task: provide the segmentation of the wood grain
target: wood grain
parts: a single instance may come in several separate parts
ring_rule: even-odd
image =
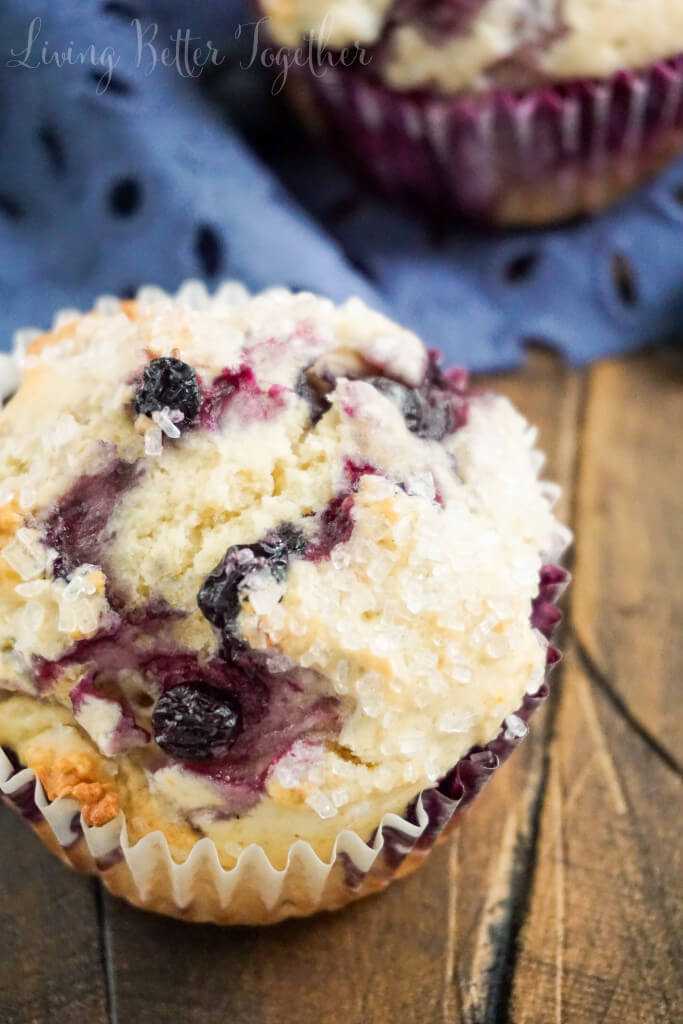
[[[683,765],[683,688],[676,683],[683,677],[683,606],[680,600],[683,563],[683,357],[671,351],[664,356],[643,355],[598,365],[590,371],[577,495],[576,581],[572,591],[572,620],[579,644],[615,697],[635,721],[665,748],[671,760]]]
[[[119,904],[112,906],[113,953],[120,1022],[144,1020],[154,1006],[160,1017],[189,1022],[228,1020],[233,1024],[326,1024],[402,1020],[423,1024],[439,1020],[442,985],[442,956],[447,920],[443,881],[448,858],[448,847],[438,852],[428,872],[398,883],[385,894],[363,901],[337,914],[321,916],[311,921],[293,921],[267,929],[220,929],[204,926],[190,926],[156,919]],[[158,966],[158,972],[150,972],[150,963]]]
[[[0,910],[0,1021],[4,1024],[43,1024],[66,1021],[106,1024],[109,1018],[96,902],[99,898],[96,883],[72,873],[46,850],[18,816],[4,805],[0,807]]]
[[[125,1023],[151,1020],[243,1024],[591,1024],[672,1024],[683,1017],[683,873],[680,691],[683,548],[681,541],[681,393],[675,356],[643,355],[576,373],[546,353],[534,352],[523,372],[491,379],[540,427],[540,443],[549,456],[547,474],[566,488],[559,513],[579,535],[564,641],[569,654],[554,675],[552,699],[534,720],[529,738],[471,809],[451,842],[439,849],[416,875],[341,913],[260,930],[192,926],[147,915],[105,896],[98,911],[89,882],[69,875],[33,842],[5,812],[1,820],[0,854],[5,865],[21,857],[27,871],[11,885],[5,869],[0,926],[17,946],[18,975],[0,981],[0,1020],[20,1024],[56,1019],[68,1000],[70,1021]]]
[[[521,936],[509,1018],[517,1024],[535,1024],[539,1021],[602,1024],[670,1024],[683,1018],[683,847],[681,843],[682,782],[616,712],[603,693],[591,683],[574,651],[568,652],[555,730],[548,752],[548,771],[529,911]]]
[[[520,935],[508,1019],[518,1024],[546,1021],[591,1024],[596,1021],[656,1024],[683,1019],[683,843],[683,785],[677,760],[680,741],[682,588],[680,433],[683,410],[679,358],[670,353],[599,365],[590,371],[582,421],[573,525],[577,536],[575,578],[569,600],[568,655],[564,664],[554,727],[547,748],[542,808],[527,913]]]
[[[448,1011],[442,1019],[467,1024],[486,1024],[503,1020],[511,989],[518,934],[524,916],[542,795],[546,738],[555,712],[553,699],[534,719],[529,736],[467,815],[460,836],[457,859],[455,945],[457,950],[455,975],[451,979],[452,991],[444,996]],[[507,395],[539,429],[539,444],[548,457],[546,475],[564,487],[557,514],[566,522],[571,516],[575,470],[577,428],[581,415],[583,380],[557,359],[540,350],[531,353],[523,374],[497,375],[482,382]],[[561,683],[562,665],[553,673],[553,690]]]

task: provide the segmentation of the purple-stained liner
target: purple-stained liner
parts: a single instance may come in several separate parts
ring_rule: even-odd
[[[12,806],[31,824],[36,825],[45,820],[37,799],[36,780],[32,778],[10,793],[3,793],[3,799]],[[83,834],[80,812],[75,812],[71,817],[63,839],[60,844],[65,850],[76,844]],[[22,772],[27,770],[25,766],[21,764],[14,750],[4,744],[0,749],[10,762],[11,770],[5,781],[5,785]]]
[[[526,728],[532,715],[550,694],[547,679],[535,694],[526,694],[522,704],[513,715],[508,715],[495,738],[484,746],[475,746],[441,779],[436,787],[424,791],[408,807],[402,816],[412,824],[418,824],[418,802],[426,813],[428,821],[420,836],[413,842],[407,843],[405,835],[392,828],[382,828],[383,847],[369,874],[388,881],[397,871],[407,856],[415,851],[428,852],[448,825],[468,807],[496,771],[508,758],[526,735],[526,731],[510,729],[510,719],[517,720]],[[549,641],[563,615],[553,602],[559,599],[569,581],[569,573],[561,567],[549,564],[541,568],[539,593],[532,606],[531,624]],[[345,870],[347,883],[351,889],[358,889],[368,878],[346,857]],[[546,676],[561,656],[556,648],[548,644]]]
[[[409,855],[417,851],[426,855],[438,840],[446,828],[450,828],[481,791],[496,771],[510,756],[526,734],[521,735],[512,732],[503,724],[496,738],[484,746],[476,747],[469,751],[439,783],[436,787],[424,791],[409,806],[404,813],[405,820],[414,825],[418,824],[418,800],[427,815],[427,823],[417,839],[413,840],[397,829],[385,826],[382,830],[383,845],[380,854],[368,873],[361,872],[346,854],[342,854],[346,881],[351,890],[357,890],[372,877],[380,887],[388,883]],[[525,696],[522,706],[514,713],[526,726],[531,716],[549,695],[549,686],[544,682],[535,694]]]
[[[399,826],[383,824],[364,846],[378,851],[369,870],[364,870],[343,850],[337,851],[336,860],[342,872],[349,900],[385,888],[401,871],[409,858],[409,868],[415,867],[429,852],[440,837],[447,833],[497,770],[507,759],[525,736],[529,719],[550,693],[546,680],[535,694],[526,694],[521,706],[514,714],[507,716],[495,738],[485,745],[472,748],[436,786],[423,791],[404,811],[405,831]],[[532,623],[549,640],[561,616],[554,604],[569,581],[568,571],[553,565],[544,565],[541,571],[539,593],[533,605]],[[3,799],[12,805],[35,826],[44,818],[39,804],[49,805],[44,796],[38,797],[40,783],[23,785],[16,793],[3,793]],[[93,858],[93,865],[102,874],[117,867],[126,857],[122,842],[116,841],[111,847]],[[68,850],[82,835],[82,825],[77,815],[71,822],[63,847]],[[11,763],[11,771],[2,788],[23,769],[13,751],[2,748]],[[550,644],[547,649],[547,668],[551,668],[559,658],[557,650]],[[274,920],[296,911],[293,907],[277,915]]]
[[[35,801],[35,787],[32,782],[28,782],[7,798],[25,819],[34,824],[42,819],[42,815]],[[18,759],[14,750],[6,746],[2,746],[2,751],[11,763],[12,771],[8,778],[12,777],[25,769]]]
[[[622,176],[627,186],[647,176],[639,172],[666,137],[683,130],[683,54],[638,71],[623,70],[604,80],[583,79],[520,92],[497,88],[482,94],[443,96],[425,91],[397,92],[357,67],[328,67],[313,74],[309,68],[296,69],[301,83],[307,86],[318,106],[332,146],[362,175],[394,201],[425,207],[442,215],[449,213],[484,220],[495,218],[497,207],[514,188],[546,183],[555,197],[570,196],[592,180],[598,193],[607,171]]]

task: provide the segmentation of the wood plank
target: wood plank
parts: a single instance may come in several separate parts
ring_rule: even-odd
[[[528,740],[467,815],[455,841],[438,850],[416,875],[392,887],[384,894],[336,914],[261,930],[228,930],[179,924],[144,915],[113,900],[108,902],[116,1000],[121,1021],[147,1019],[148,1014],[196,1023],[224,1017],[235,1024],[300,1024],[308,1020],[321,1024],[383,1024],[387,1021],[433,1024],[437,1021],[477,1024],[497,1020],[509,992],[508,958],[518,930],[538,814],[537,798],[542,777],[544,736],[549,721],[547,712],[539,713]],[[555,359],[539,352],[522,375],[498,376],[489,383],[507,394],[541,430],[541,444],[549,454],[548,476],[572,485],[575,428],[581,396],[580,378]],[[565,498],[565,512],[571,503],[569,494]]]
[[[550,454],[548,476],[570,486],[563,508],[577,510],[578,552],[572,598],[573,648],[554,683],[556,698],[534,721],[531,736],[466,817],[453,842],[436,851],[424,869],[384,894],[340,913],[263,930],[191,926],[146,915],[106,897],[100,934],[93,883],[66,872],[7,810],[0,808],[0,933],[11,957],[0,970],[0,1020],[15,1024],[67,1019],[97,1024],[109,1019],[102,957],[110,947],[112,1005],[120,1022],[155,1019],[273,1023],[448,1022],[455,1024],[539,1024],[613,1022],[658,1024],[683,1018],[683,906],[680,828],[683,806],[675,691],[682,652],[674,650],[681,619],[680,474],[676,475],[681,409],[677,362],[645,355],[591,370],[576,499],[571,498],[577,419],[583,404],[582,379],[545,354],[536,354],[522,374],[492,379],[541,429],[541,444]]]
[[[658,354],[593,367],[585,410],[576,501],[576,578],[570,593],[569,629],[572,649],[565,663],[560,706],[545,766],[540,823],[531,891],[516,950],[509,1016],[517,1024],[540,1022],[658,1024],[683,1019],[683,852],[680,823],[683,818],[683,781],[672,751],[681,731],[675,715],[682,695],[672,693],[672,681],[680,678],[683,553],[679,540],[681,477],[675,473],[681,434],[670,437],[681,411],[675,364]]]
[[[531,732],[509,764],[468,813],[459,841],[454,888],[456,905],[453,944],[456,951],[452,989],[448,997],[448,1019],[463,1024],[485,1024],[503,1019],[511,983],[511,970],[517,934],[525,907],[529,870],[535,842],[546,740],[555,713],[554,696],[533,721]],[[558,515],[565,523],[570,519],[576,452],[576,429],[580,414],[584,381],[547,351],[532,350],[522,373],[489,377],[482,382],[507,395],[529,420],[539,426],[539,444],[549,457],[544,475],[562,484],[563,494],[558,505]],[[553,693],[560,684],[562,666],[553,673]]]
[[[150,1015],[197,1024],[216,1019],[230,1020],[232,1024],[299,1024],[303,1022],[361,1024],[395,1019],[427,1024],[439,1019],[442,976],[441,954],[446,923],[443,876],[449,850],[442,849],[426,872],[398,883],[385,894],[363,901],[337,914],[260,929],[221,929],[166,921],[146,915],[118,903],[110,907],[118,1007],[121,1021],[148,1020]]]
[[[680,840],[683,815],[683,783],[615,709],[588,677],[574,651],[566,661],[556,735],[550,748],[532,895],[522,933],[509,1017],[517,1024],[570,1021],[575,1024],[668,1024],[683,1019],[683,847]]]
[[[0,962],[0,1020],[5,1024],[45,1024],[49,1021],[72,1021],[76,1024],[107,1024],[109,1018],[98,922],[96,882],[72,873],[46,850],[24,822],[6,806],[0,805],[0,932],[2,938],[2,958]]]
[[[683,605],[679,600],[683,570],[683,455],[680,447],[683,430],[683,352],[674,350],[598,364],[591,370],[577,496],[576,582],[572,590],[573,621],[578,641],[595,667],[634,720],[666,747],[671,758],[683,764],[683,689],[677,685],[683,674]]]

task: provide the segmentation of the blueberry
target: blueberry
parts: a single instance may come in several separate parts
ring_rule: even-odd
[[[296,394],[309,403],[311,423],[314,427],[330,407],[330,403],[326,393],[310,381],[307,375],[307,369],[303,369],[299,374],[295,386]],[[330,385],[329,390],[333,390]]]
[[[248,545],[234,545],[229,548],[222,560],[205,579],[197,595],[197,602],[200,610],[207,620],[219,630],[229,629],[234,623],[240,611],[239,588],[248,575],[265,564],[262,559],[259,563]]]
[[[286,523],[270,531],[257,543],[250,545],[234,545],[228,549],[223,559],[209,575],[201,586],[197,598],[199,607],[204,616],[217,628],[224,631],[231,631],[239,614],[241,593],[248,588],[245,583],[252,574],[267,569],[279,583],[285,578],[290,557],[302,553],[306,546],[306,541],[301,531],[291,524]]]
[[[181,428],[190,424],[195,420],[199,411],[201,397],[197,377],[193,368],[181,360],[170,357],[155,358],[144,368],[142,380],[136,381],[137,390],[133,400],[133,406],[137,414],[149,415],[166,407],[171,410],[178,410],[183,413],[184,419],[180,424]]]
[[[453,402],[453,395],[446,391],[434,387],[417,389],[407,387],[395,381],[380,376],[368,379],[371,384],[398,406],[409,430],[424,439],[441,440],[448,434],[453,432],[457,424],[457,418]]]
[[[285,578],[290,557],[302,554],[306,546],[306,540],[301,530],[290,523],[285,523],[277,528],[268,532],[255,547],[261,553],[267,558],[271,572],[277,580],[281,581]]]
[[[184,760],[206,760],[224,757],[240,734],[242,726],[240,708],[236,698],[204,683],[188,682],[183,683],[164,693],[157,702],[152,717],[152,727],[157,744],[168,754]]]

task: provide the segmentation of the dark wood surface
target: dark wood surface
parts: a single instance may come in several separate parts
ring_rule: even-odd
[[[418,874],[341,913],[260,930],[187,925],[138,912],[102,893],[98,885],[61,867],[13,814],[0,810],[0,1024],[175,1022],[249,1024],[600,1024],[675,1024],[683,1019],[683,652],[681,641],[683,618],[683,377],[680,353],[666,351],[602,364],[578,374],[544,352],[533,353],[524,372],[493,380],[540,428],[542,445],[549,455],[548,475],[564,484],[561,513],[576,529],[575,580],[566,602],[565,659],[554,675],[552,699],[533,722],[531,735],[468,814],[452,841],[437,850]]]

